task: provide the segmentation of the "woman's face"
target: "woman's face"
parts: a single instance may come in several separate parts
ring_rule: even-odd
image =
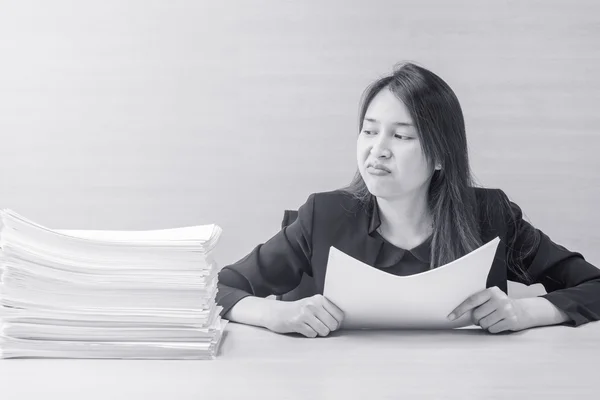
[[[389,199],[398,198],[422,190],[427,191],[430,179],[433,173],[433,167],[428,162],[422,150],[419,135],[405,106],[389,89],[383,88],[372,100],[367,109],[360,134],[357,143],[357,158],[359,171],[368,189],[374,196]]]

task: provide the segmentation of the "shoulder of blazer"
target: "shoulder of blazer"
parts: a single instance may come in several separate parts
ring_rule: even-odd
[[[509,223],[514,223],[516,216],[507,195],[501,189],[495,188],[485,188],[478,187],[474,188],[478,212],[478,218],[482,234],[485,236],[500,236],[500,238],[505,238],[508,228]]]
[[[339,221],[344,218],[350,218],[355,217],[361,213],[368,213],[368,207],[364,205],[361,201],[356,198],[351,194],[343,190],[339,189],[331,191],[314,193],[314,205],[313,212],[316,218],[320,220],[334,220]]]
[[[473,188],[476,200],[477,206],[480,211],[484,211],[488,213],[493,212],[497,207],[500,203],[502,199],[502,190],[494,188],[475,187]]]

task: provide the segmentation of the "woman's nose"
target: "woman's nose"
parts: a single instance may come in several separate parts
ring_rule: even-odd
[[[386,158],[390,157],[391,153],[388,147],[387,141],[382,139],[378,138],[378,140],[374,143],[372,148],[371,149],[371,154],[376,157],[378,158],[382,157]]]

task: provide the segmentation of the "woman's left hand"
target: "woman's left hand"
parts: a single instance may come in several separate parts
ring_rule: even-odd
[[[532,317],[519,299],[511,299],[501,290],[497,287],[492,287],[481,291],[469,297],[453,310],[448,317],[451,320],[458,318],[465,313],[472,310],[472,322],[491,333],[497,333],[505,331],[518,331],[529,328],[535,325]]]

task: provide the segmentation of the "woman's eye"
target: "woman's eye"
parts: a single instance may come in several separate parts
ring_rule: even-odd
[[[396,138],[403,140],[411,140],[412,138],[413,137],[401,135],[395,135]]]
[[[363,130],[363,134],[364,132],[367,136],[368,135],[374,134],[374,132],[369,130]]]

